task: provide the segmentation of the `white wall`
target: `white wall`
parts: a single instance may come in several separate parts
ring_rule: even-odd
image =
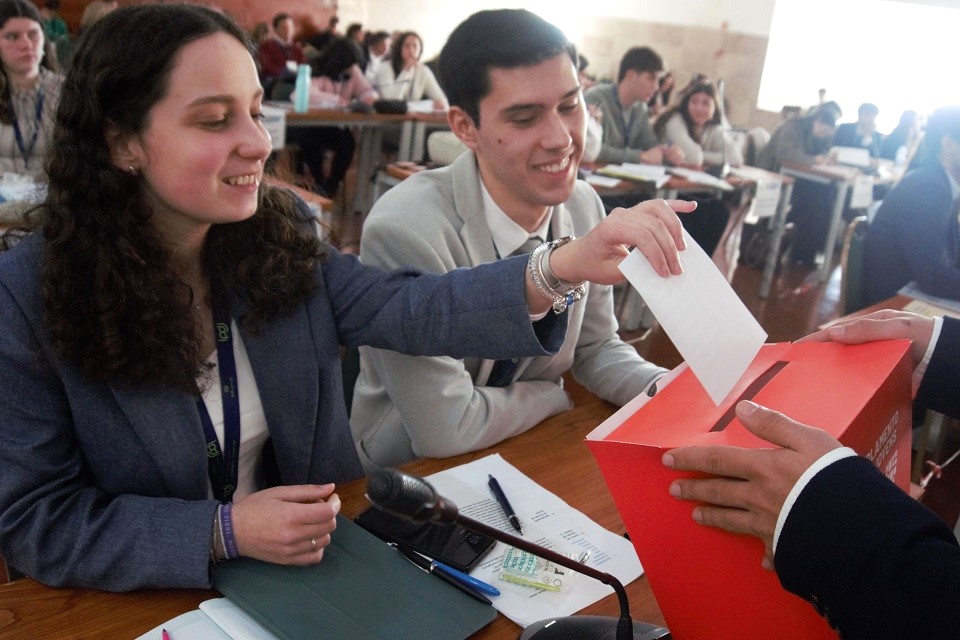
[[[340,0],[338,12],[343,24],[360,20],[368,29],[399,30],[417,30],[424,41],[424,55],[428,58],[438,53],[450,32],[464,19],[478,10],[497,8],[528,8],[561,27],[578,47],[578,27],[584,17],[599,18],[618,18],[628,21],[656,22],[671,25],[724,29],[724,22],[729,32],[768,37],[775,0],[601,0],[592,4],[579,0],[528,0],[524,3],[499,0],[469,0],[462,2],[451,0]]]

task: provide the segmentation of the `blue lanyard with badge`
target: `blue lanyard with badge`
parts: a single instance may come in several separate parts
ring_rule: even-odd
[[[25,169],[29,169],[29,162],[37,141],[41,126],[42,113],[45,96],[44,86],[40,84],[35,109],[35,124],[29,145],[25,145],[14,107],[12,95],[10,101],[10,110],[13,115],[12,122],[14,129],[16,142],[24,162]]]
[[[218,306],[214,311],[214,325],[224,423],[224,445],[221,447],[210,416],[202,397],[197,398],[196,402],[204,433],[208,460],[208,472],[215,499],[229,503],[237,487],[239,470],[240,424],[239,391],[233,347],[232,332],[230,315]]]

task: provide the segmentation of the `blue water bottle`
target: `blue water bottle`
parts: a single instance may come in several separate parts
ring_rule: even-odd
[[[303,113],[307,112],[309,108],[310,88],[310,73],[311,67],[307,64],[299,64],[295,86],[295,99],[294,110],[299,113]]]

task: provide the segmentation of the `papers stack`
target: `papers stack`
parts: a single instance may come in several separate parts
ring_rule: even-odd
[[[666,168],[662,166],[643,164],[625,163],[618,165],[608,165],[597,170],[596,173],[621,179],[653,183],[658,190],[668,181],[670,176],[666,172]]]

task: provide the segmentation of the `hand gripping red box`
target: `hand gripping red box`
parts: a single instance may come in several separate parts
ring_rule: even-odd
[[[832,343],[766,344],[721,406],[715,406],[689,368],[638,410],[629,404],[588,436],[587,443],[595,455],[675,640],[835,640],[836,635],[808,602],[782,589],[775,573],[762,569],[763,545],[757,538],[725,532],[695,523],[691,515],[694,504],[669,496],[668,487],[675,478],[694,475],[665,468],[660,461],[664,451],[684,445],[727,444],[753,448],[773,446],[750,434],[734,416],[734,406],[744,398],[779,411],[800,422],[822,428],[861,455],[867,456],[905,491],[909,486],[911,415],[911,366],[908,341],[898,340],[850,346]]]

